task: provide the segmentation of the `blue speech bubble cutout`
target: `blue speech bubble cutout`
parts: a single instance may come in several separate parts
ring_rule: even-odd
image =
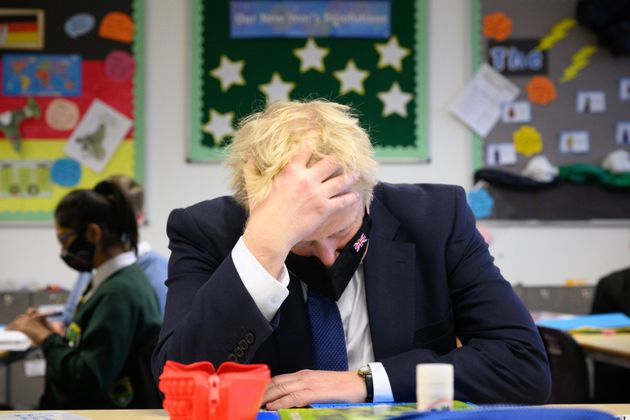
[[[64,27],[65,32],[72,38],[77,38],[88,33],[94,28],[95,24],[95,18],[91,14],[83,13],[79,13],[81,14],[76,14],[71,17],[65,22]]]
[[[68,158],[61,158],[54,162],[51,168],[51,178],[54,183],[64,187],[73,187],[79,183],[81,176],[81,167],[78,161]]]
[[[487,190],[488,189],[482,188],[473,191],[469,191],[467,194],[468,203],[476,219],[480,219],[487,218],[491,215],[494,204],[494,200]]]

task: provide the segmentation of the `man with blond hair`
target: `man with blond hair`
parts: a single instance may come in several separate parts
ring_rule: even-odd
[[[158,378],[166,359],[186,363],[207,360],[217,365],[228,360],[244,363],[266,363],[274,376],[263,398],[268,409],[302,406],[318,402],[415,401],[415,364],[440,362],[454,364],[456,399],[477,402],[545,403],[550,389],[550,374],[543,344],[528,313],[494,264],[486,245],[477,230],[462,188],[442,185],[377,183],[371,141],[348,106],[319,100],[303,102],[278,102],[242,120],[229,148],[228,166],[232,169],[234,197],[221,197],[171,212],[167,228],[171,247],[166,315],[154,358],[154,375]]]

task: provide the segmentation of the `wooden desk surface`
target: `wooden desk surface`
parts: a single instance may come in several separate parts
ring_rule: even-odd
[[[144,420],[164,420],[169,418],[167,413],[163,410],[67,410],[68,413],[76,414],[82,416],[95,420],[111,420],[115,419]],[[602,410],[614,415],[625,414],[630,414],[630,404],[582,404],[578,405],[554,405],[550,407],[577,408],[586,408]],[[19,413],[16,411],[0,411],[1,414]],[[33,411],[28,411],[32,413]]]
[[[622,333],[618,334],[613,334],[609,335],[601,334],[573,334],[574,339],[584,348],[589,349],[605,351],[609,352],[609,353],[630,358],[630,334],[626,333]]]
[[[579,343],[594,360],[627,368],[630,368],[630,334],[625,333],[607,335],[605,334],[572,334],[573,338]]]

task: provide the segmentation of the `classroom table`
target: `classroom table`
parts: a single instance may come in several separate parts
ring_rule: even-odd
[[[112,420],[116,419],[133,420],[163,420],[168,418],[168,413],[163,410],[156,409],[152,410],[67,410],[66,412],[89,418],[95,420]],[[585,408],[596,409],[604,411],[614,415],[630,414],[630,404],[580,404],[576,405],[553,405],[549,407],[578,408]],[[36,411],[0,411],[0,414],[23,413],[36,413]]]
[[[630,368],[630,333],[606,334],[599,334],[587,333],[577,334],[571,334],[575,340],[586,352],[589,357],[596,361],[615,365],[626,368]]]

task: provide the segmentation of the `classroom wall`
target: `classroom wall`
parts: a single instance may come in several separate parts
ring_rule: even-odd
[[[189,164],[185,163],[187,127],[188,55],[189,51],[187,1],[165,0],[146,0],[146,125],[147,129],[146,174],[148,225],[142,229],[142,237],[150,242],[156,250],[168,254],[168,246],[165,227],[169,212],[174,208],[189,205],[200,200],[230,193],[226,184],[227,170],[219,164]],[[430,164],[382,164],[377,177],[386,182],[434,182],[458,184],[469,189],[471,182],[471,133],[448,113],[448,107],[470,76],[469,2],[465,0],[429,0],[429,43],[429,101]],[[627,225],[559,224],[508,224],[497,222],[485,222],[492,236],[490,249],[508,281],[530,285],[561,285],[568,279],[582,279],[590,285],[609,271],[630,265],[630,232]],[[58,248],[52,226],[0,227],[0,290],[24,286],[43,286],[54,282],[70,288],[75,276],[58,258]]]

